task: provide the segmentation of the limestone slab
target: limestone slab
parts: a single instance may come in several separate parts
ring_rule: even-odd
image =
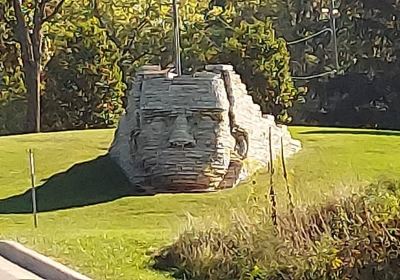
[[[208,65],[203,72],[171,78],[157,66],[147,66],[140,70],[132,86],[132,91],[128,96],[128,106],[125,114],[122,118],[110,151],[111,158],[119,165],[133,184],[139,184],[149,190],[164,190],[181,188],[185,192],[185,185],[192,190],[194,186],[203,189],[232,187],[253,174],[257,169],[248,166],[262,166],[267,164],[271,158],[269,154],[269,134],[271,130],[272,159],[281,155],[281,139],[284,146],[285,156],[289,157],[301,148],[300,142],[293,139],[285,126],[277,125],[273,116],[263,115],[259,105],[254,103],[240,77],[230,65]],[[248,160],[260,163],[254,165],[238,164],[236,161]],[[164,78],[160,77],[164,73]]]

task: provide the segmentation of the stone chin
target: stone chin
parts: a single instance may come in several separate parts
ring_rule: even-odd
[[[141,186],[150,192],[191,191],[220,189],[232,187],[255,171],[255,166],[264,166],[269,160],[269,141],[268,134],[270,129],[274,139],[273,159],[280,150],[279,142],[283,139],[287,157],[301,148],[299,143],[291,139],[290,135],[286,128],[277,126],[271,116],[266,118],[262,116],[259,106],[253,103],[240,79],[231,66],[223,65],[215,65],[206,67],[208,72],[197,73],[193,76],[185,76],[169,78],[168,74],[155,66],[147,67],[140,71],[135,81],[133,90],[128,97],[128,106],[117,130],[114,142],[110,150],[111,157],[123,170],[133,184]],[[261,164],[255,165],[245,163],[255,161]]]

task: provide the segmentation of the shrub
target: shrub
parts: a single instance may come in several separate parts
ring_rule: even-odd
[[[161,250],[155,257],[155,267],[174,271],[176,277],[187,279],[384,279],[395,279],[400,271],[399,259],[400,247],[400,189],[398,183],[388,182],[368,186],[363,192],[317,207],[302,209],[297,207],[293,213],[279,216],[279,223],[275,229],[271,227],[270,212],[264,207],[260,206],[251,215],[244,212],[235,216],[229,228],[218,227],[200,231],[192,230],[182,234],[174,244]]]

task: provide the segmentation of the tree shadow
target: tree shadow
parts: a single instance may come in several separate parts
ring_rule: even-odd
[[[358,130],[323,130],[309,131],[301,132],[299,133],[305,135],[326,134],[334,134],[361,135],[382,136],[400,136],[400,131],[395,131],[375,130],[364,130],[360,129]]]
[[[42,212],[72,208],[98,204],[111,201],[128,196],[149,195],[139,188],[131,185],[126,176],[118,166],[107,156],[102,156],[93,160],[75,165],[65,172],[56,174],[47,179],[45,183],[36,188],[38,211]],[[24,193],[0,200],[0,214],[13,214],[32,213],[31,188]]]

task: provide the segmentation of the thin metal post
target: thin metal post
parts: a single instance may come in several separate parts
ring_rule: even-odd
[[[180,37],[180,30],[179,9],[177,1],[177,0],[173,0],[173,7],[174,27],[174,45],[175,51],[174,49],[175,57],[175,62],[176,74],[179,76],[183,75],[182,74],[181,56]]]
[[[269,171],[270,179],[269,183],[270,187],[270,192],[269,192],[271,203],[271,212],[272,210],[271,217],[274,226],[276,227],[277,225],[277,208],[276,195],[274,185],[274,181],[273,177],[275,172],[273,160],[274,160],[273,156],[272,139],[272,130],[270,126],[269,128],[269,168],[270,166]]]
[[[34,226],[36,229],[38,225],[37,216],[37,203],[36,198],[35,179],[35,164],[33,151],[30,148],[29,150],[29,164],[30,174],[32,193],[32,205],[34,222]]]
[[[335,62],[336,70],[339,71],[339,66],[340,68],[339,61],[338,52],[337,35],[336,18],[334,14],[334,10],[336,9],[335,0],[331,0],[331,7],[330,16],[332,28],[333,41],[335,56]]]

